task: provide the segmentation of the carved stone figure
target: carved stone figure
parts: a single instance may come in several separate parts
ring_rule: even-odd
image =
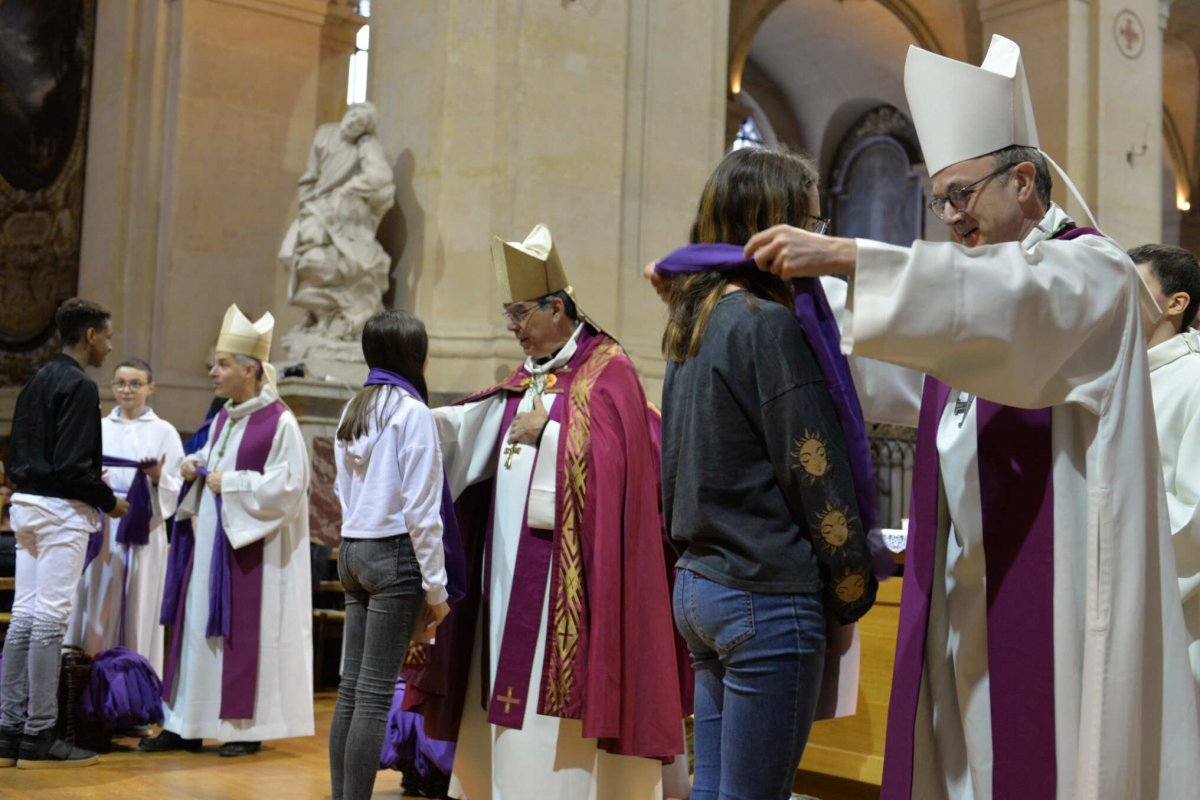
[[[366,319],[382,308],[382,293],[387,289],[390,258],[375,238],[380,219],[394,203],[395,190],[392,170],[375,133],[378,114],[371,103],[351,104],[340,123],[326,123],[317,129],[305,172],[299,181],[299,212],[286,236],[278,257],[290,274],[288,297],[291,303],[307,311],[306,320],[288,337],[295,342],[312,339],[356,340]]]

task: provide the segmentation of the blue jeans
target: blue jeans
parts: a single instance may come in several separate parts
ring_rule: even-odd
[[[676,577],[672,604],[677,628],[688,644],[696,680],[695,715],[695,770],[692,800],[785,800],[790,797],[795,774],[809,734],[819,692],[825,653],[825,621],[819,593],[767,594],[729,588],[683,568]]]
[[[371,797],[396,683],[423,600],[421,578],[410,535],[403,534],[382,539],[344,539],[339,552],[338,569],[345,593],[344,662],[329,742],[333,800],[367,800]]]

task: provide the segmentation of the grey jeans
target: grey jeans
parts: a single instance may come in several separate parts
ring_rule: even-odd
[[[345,593],[344,664],[330,735],[329,746],[333,800],[369,800],[372,794],[395,686],[420,609],[423,595],[419,566],[408,533],[381,539],[344,539],[339,552],[338,569]]]

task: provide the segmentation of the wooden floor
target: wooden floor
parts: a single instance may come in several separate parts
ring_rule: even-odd
[[[99,765],[76,769],[33,771],[12,768],[0,769],[0,800],[241,800],[248,797],[257,800],[321,800],[330,798],[327,741],[335,700],[335,692],[318,692],[315,699],[316,736],[268,742],[258,755],[226,759],[217,755],[217,743],[210,741],[201,753],[146,754],[136,751],[137,739],[118,739],[112,753],[102,755]],[[800,772],[795,789],[820,800],[868,800],[878,797],[878,788]],[[387,800],[401,797],[399,772],[382,770],[377,776],[373,798]]]
[[[251,798],[258,800],[300,800],[330,798],[327,745],[335,694],[318,692],[315,704],[316,736],[268,742],[258,755],[234,758],[219,758],[213,741],[200,753],[144,754],[133,749],[136,739],[119,739],[113,753],[102,755],[100,765],[76,769],[35,771],[0,768],[0,797],[4,800],[102,800],[109,798],[124,800],[217,800]],[[382,770],[377,776],[374,799],[401,798],[399,772]]]

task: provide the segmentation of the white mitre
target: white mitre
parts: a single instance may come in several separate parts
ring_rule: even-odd
[[[982,65],[977,67],[911,46],[906,60],[904,78],[906,96],[929,174],[933,176],[948,166],[985,155],[1013,145],[1039,147],[1032,105],[1019,46],[1003,36],[994,35]]]
[[[232,304],[226,311],[216,345],[216,351],[245,356],[264,362],[269,359],[274,326],[274,318],[270,312],[266,312],[256,321],[252,323],[241,311],[236,304]]]

